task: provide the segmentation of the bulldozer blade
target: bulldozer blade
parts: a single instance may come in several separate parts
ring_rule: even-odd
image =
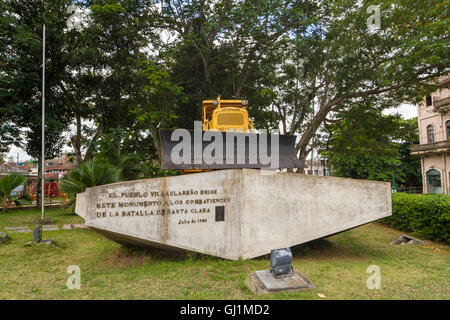
[[[295,155],[295,147],[296,135],[279,135],[248,133],[212,131],[190,131],[183,129],[172,130],[160,129],[162,156],[162,169],[193,170],[251,168],[271,169],[288,168],[304,168],[307,166]]]

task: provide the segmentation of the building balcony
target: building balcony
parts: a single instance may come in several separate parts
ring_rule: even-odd
[[[411,154],[416,155],[418,155],[428,153],[437,153],[448,152],[450,149],[450,140],[443,140],[445,141],[440,141],[432,143],[423,144],[415,145],[411,146]]]
[[[450,109],[450,97],[445,97],[447,98],[437,99],[433,99],[433,106],[434,112],[448,112]]]

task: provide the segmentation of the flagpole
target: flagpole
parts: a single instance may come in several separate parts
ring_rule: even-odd
[[[43,26],[43,60],[42,83],[42,130],[41,149],[42,153],[41,154],[41,162],[42,160],[41,169],[41,218],[44,219],[44,201],[45,181],[44,176],[45,156],[44,152],[45,130],[45,41],[46,43],[45,34],[45,23]]]

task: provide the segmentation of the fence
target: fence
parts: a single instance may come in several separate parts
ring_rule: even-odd
[[[34,189],[32,184],[27,187],[25,192],[21,190],[20,191],[14,190],[10,193],[10,197],[7,202],[7,208],[17,208],[31,206],[35,206],[37,198],[37,194],[33,192]],[[66,194],[68,193],[59,192],[59,186],[55,183],[46,183],[44,191],[44,204],[53,204],[64,203],[70,200],[70,195]],[[0,203],[0,208],[4,204]],[[22,201],[18,202],[19,198]]]
[[[423,188],[421,187],[407,187],[403,188],[395,187],[397,188],[392,188],[392,193],[400,193],[417,194],[422,194],[423,192]]]

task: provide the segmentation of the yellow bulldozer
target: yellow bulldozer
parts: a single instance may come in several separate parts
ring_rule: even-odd
[[[254,132],[253,124],[248,115],[246,107],[248,104],[248,100],[221,100],[220,96],[215,100],[204,100],[202,104],[202,111],[203,123],[202,127],[204,131],[212,130],[216,130],[224,132],[230,131],[245,132]]]
[[[299,160],[295,153],[295,145],[296,135],[285,135],[261,133],[256,133],[251,119],[248,114],[247,108],[248,100],[222,100],[220,96],[214,100],[203,100],[202,105],[202,122],[195,122],[193,131],[182,129],[173,130],[161,129],[160,131],[162,154],[162,168],[180,170],[184,173],[189,173],[209,170],[239,168],[268,168],[272,169],[289,168],[305,168],[305,164]]]

